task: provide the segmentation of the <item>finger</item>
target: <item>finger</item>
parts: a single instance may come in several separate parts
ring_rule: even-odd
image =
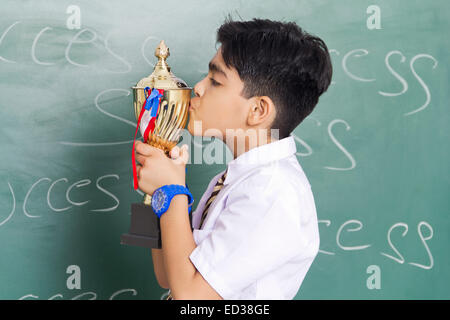
[[[142,168],[142,166],[138,165],[136,167],[136,174],[138,179],[140,179],[140,172]]]
[[[179,157],[180,149],[178,146],[176,146],[171,150],[170,154],[173,160],[174,159],[175,159]]]
[[[143,155],[148,156],[156,155],[158,151],[159,153],[161,150],[152,146],[151,146],[148,144],[140,142],[140,143],[135,144],[135,148],[136,154],[139,154]]]
[[[135,158],[137,162],[141,165],[144,165],[145,164],[146,156],[144,156],[140,154],[136,154]]]
[[[181,149],[179,158],[183,164],[187,164],[189,159],[188,145],[186,144],[184,145],[183,145]]]
[[[136,152],[136,148],[139,147],[137,146],[144,143],[138,140],[136,140],[135,143],[135,150]]]

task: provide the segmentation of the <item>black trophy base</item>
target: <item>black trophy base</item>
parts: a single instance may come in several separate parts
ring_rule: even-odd
[[[135,246],[158,249],[162,248],[161,239],[160,220],[156,214],[153,211],[151,207],[142,203],[133,203],[131,206],[131,221],[129,231],[129,233],[121,235],[121,244],[132,246]]]

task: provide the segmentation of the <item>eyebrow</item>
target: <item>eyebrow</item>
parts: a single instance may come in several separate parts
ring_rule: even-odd
[[[210,61],[209,64],[209,70],[214,73],[219,73],[223,75],[226,79],[228,79],[226,73],[216,64]]]

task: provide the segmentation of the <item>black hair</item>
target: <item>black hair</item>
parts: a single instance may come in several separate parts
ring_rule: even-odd
[[[269,129],[279,129],[279,139],[285,138],[311,113],[318,102],[320,95],[327,90],[332,78],[332,66],[328,49],[323,40],[304,31],[294,22],[282,22],[255,18],[250,21],[233,21],[229,15],[217,31],[217,42],[221,43],[221,51],[224,62],[228,68],[234,67],[245,85],[241,95],[247,99],[256,96],[269,96],[276,106],[276,116]]]

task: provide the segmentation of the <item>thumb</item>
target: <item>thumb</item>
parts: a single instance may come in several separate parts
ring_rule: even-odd
[[[185,165],[188,163],[189,157],[188,145],[186,144],[185,144],[180,148],[179,149],[179,154],[177,159],[175,159],[175,160],[177,164],[181,164]]]
[[[170,152],[170,155],[172,159],[175,159],[179,157],[180,149],[178,146],[175,146],[175,148],[174,146]]]

